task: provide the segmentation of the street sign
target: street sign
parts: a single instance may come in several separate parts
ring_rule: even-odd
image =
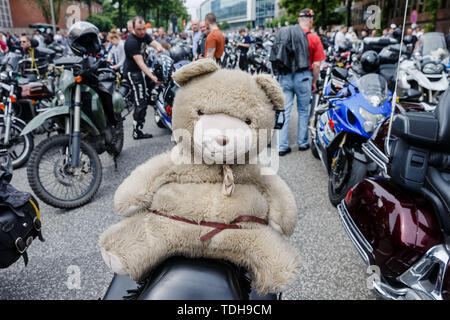
[[[410,20],[412,24],[413,24],[417,23],[418,17],[418,12],[415,10],[411,12]]]

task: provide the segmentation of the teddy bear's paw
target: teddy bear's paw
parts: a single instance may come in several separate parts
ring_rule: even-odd
[[[109,252],[102,248],[101,249],[101,253],[103,258],[105,262],[112,271],[117,274],[122,275],[126,275],[128,274],[120,261],[119,257],[118,257],[112,253]]]
[[[269,226],[281,234],[283,234],[282,228],[281,228],[279,224],[278,224],[272,220],[269,220]]]
[[[120,210],[119,212],[120,214],[121,215],[125,217],[129,217],[137,213],[140,208],[139,206],[133,205]]]

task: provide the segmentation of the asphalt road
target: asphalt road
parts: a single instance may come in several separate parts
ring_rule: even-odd
[[[106,153],[101,156],[103,168],[103,181],[93,201],[84,207],[68,211],[53,208],[40,201],[44,236],[46,240],[43,244],[36,239],[28,250],[29,264],[25,267],[22,259],[7,269],[0,270],[0,299],[98,299],[103,296],[113,275],[102,259],[98,245],[98,237],[109,226],[119,221],[120,217],[113,213],[113,195],[118,186],[131,172],[135,167],[152,157],[171,148],[172,144],[169,131],[157,128],[153,120],[153,114],[149,112],[145,129],[154,135],[154,139],[134,141],[131,136],[131,115],[125,122],[125,144],[124,149],[118,161],[118,172],[114,172],[114,162]],[[297,280],[284,293],[284,299],[328,299],[332,300],[345,299],[376,299],[375,294],[366,287],[366,267],[345,232],[339,220],[337,210],[328,202],[327,185],[327,174],[320,162],[313,157],[310,151],[299,152],[296,143],[296,111],[295,116],[291,119],[290,128],[292,153],[280,159],[279,174],[291,188],[297,201],[299,220],[294,234],[290,240],[299,250],[302,258],[302,268]],[[19,189],[31,192],[26,175],[26,168],[15,170],[12,184]],[[37,137],[35,142],[41,141],[42,137]]]

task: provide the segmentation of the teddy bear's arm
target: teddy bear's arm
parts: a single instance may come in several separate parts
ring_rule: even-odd
[[[118,188],[114,197],[114,211],[124,216],[131,216],[143,208],[149,207],[152,203],[153,195],[157,188],[164,183],[164,179],[163,174],[167,172],[172,164],[170,152],[167,152],[159,155],[149,160],[135,169],[122,183]]]
[[[274,175],[268,175],[262,176],[262,182],[266,191],[268,196],[269,210],[268,219],[269,217],[269,224],[276,228],[279,226],[285,235],[290,236],[294,230],[298,219],[295,199],[290,189],[284,181],[277,175],[273,174]]]

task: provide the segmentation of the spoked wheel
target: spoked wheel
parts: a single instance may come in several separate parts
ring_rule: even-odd
[[[66,209],[77,208],[89,202],[93,197],[99,188],[102,178],[102,168],[100,160],[96,151],[91,145],[82,140],[80,146],[79,166],[76,169],[71,166],[70,136],[66,135],[57,135],[45,140],[37,146],[36,150],[32,153],[27,171],[28,178],[31,188],[38,197],[46,203],[55,207]]]
[[[13,117],[11,120],[10,135],[10,140],[11,146],[9,149],[10,157],[11,155],[13,169],[17,169],[26,163],[30,156],[33,150],[34,146],[34,142],[33,137],[31,133],[21,136],[22,130],[24,129],[24,125],[18,121],[15,121]],[[6,130],[5,125],[3,117],[0,121],[0,141],[4,141],[5,131]]]
[[[365,164],[344,153],[340,148],[337,154],[333,161],[332,167],[329,178],[328,191],[330,201],[335,207],[344,199],[348,192],[354,185],[363,180],[366,175],[367,169]]]

